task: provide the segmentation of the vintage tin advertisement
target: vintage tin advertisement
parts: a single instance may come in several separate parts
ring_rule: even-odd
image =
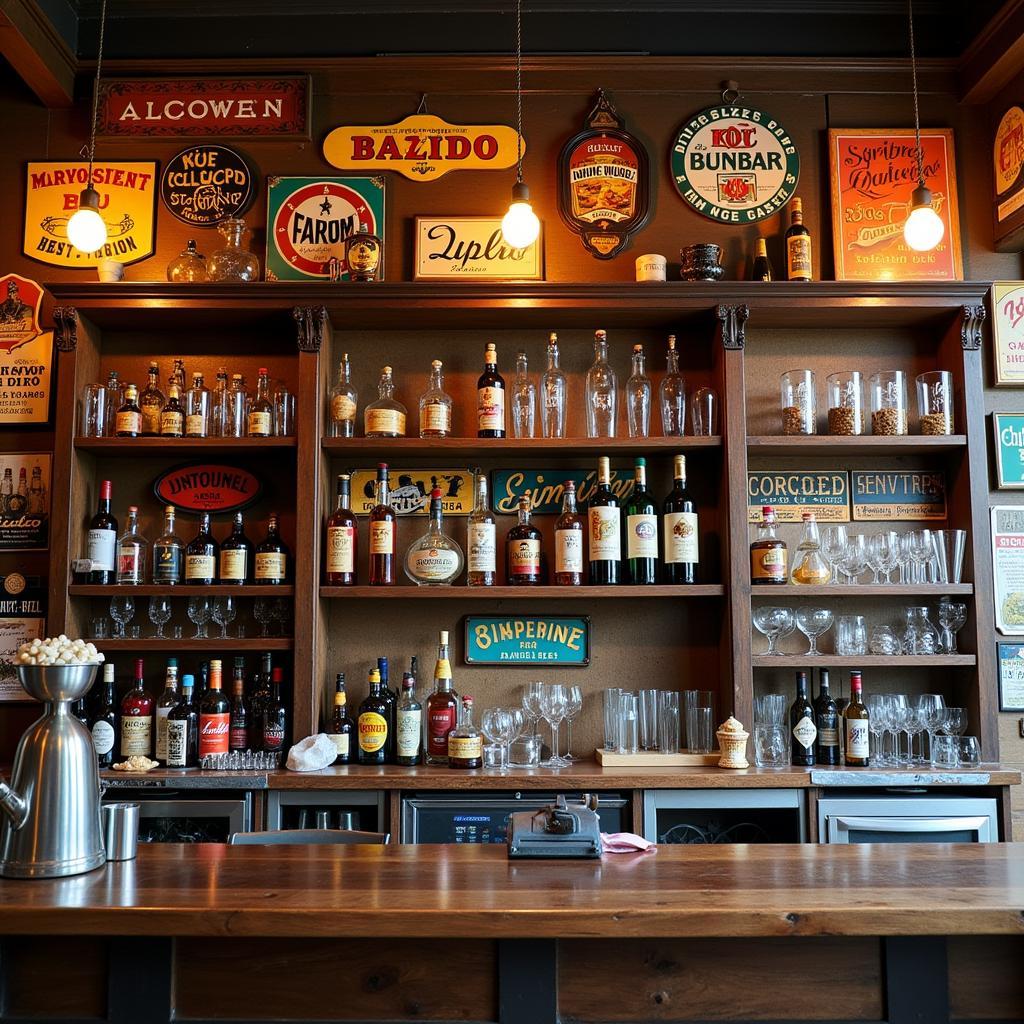
[[[398,516],[429,515],[430,492],[435,486],[441,489],[443,515],[467,516],[472,510],[474,501],[473,490],[473,474],[467,471],[455,470],[389,468],[389,501]],[[351,475],[351,493],[352,511],[357,515],[368,515],[376,503],[376,470],[354,470]]]
[[[153,484],[154,493],[161,503],[174,505],[180,511],[188,513],[226,513],[246,508],[257,500],[262,490],[262,482],[256,474],[239,466],[213,463],[189,463],[173,467],[159,476]]]
[[[1013,643],[997,643],[997,651],[999,686],[999,710],[1003,712],[1024,711],[1024,646]]]
[[[492,507],[495,513],[513,515],[517,514],[519,497],[529,496],[534,514],[556,514],[561,513],[565,482],[574,481],[579,508],[584,508],[597,487],[597,469],[577,469],[567,468],[532,470],[493,470],[491,474]],[[610,488],[620,503],[632,494],[635,482],[633,472],[611,469]]]
[[[1024,387],[1024,281],[993,282],[991,294],[993,366],[994,385],[998,387]]]
[[[994,446],[998,488],[1002,490],[1024,489],[1024,414],[993,413]]]
[[[509,247],[502,239],[500,217],[416,217],[414,279],[421,280],[480,279],[485,280],[543,280],[543,231],[531,245],[521,248]]]
[[[768,113],[742,104],[725,104],[698,112],[680,128],[673,142],[670,161],[673,181],[679,194],[690,207],[703,216],[721,223],[748,224],[776,215],[795,195],[800,173],[800,156],[794,140],[785,127]]]
[[[0,276],[0,426],[44,425],[49,419],[53,346],[53,333],[40,329],[39,312],[42,299],[42,288],[35,282],[15,274]]]
[[[818,522],[848,522],[850,518],[848,473],[844,471],[830,471],[814,472],[788,471],[748,472],[748,523],[762,522],[762,506],[769,505],[774,508],[779,523],[801,523],[803,511],[814,511]]]
[[[464,663],[471,665],[534,666],[540,664],[562,667],[586,667],[590,660],[590,618],[586,616],[514,616],[470,615],[465,618]]]
[[[868,471],[850,471],[853,521],[921,521],[944,520],[947,516],[945,478],[941,471],[880,469]]]
[[[0,551],[43,550],[48,549],[50,508],[52,456],[48,453],[2,453],[0,457]]]
[[[188,147],[171,158],[165,166],[161,177],[160,192],[162,203],[176,219],[192,226],[212,227],[227,219],[241,216],[251,206],[256,194],[256,177],[244,158],[237,151],[221,145],[206,144]]]
[[[23,642],[46,636],[46,588],[41,577],[26,577],[20,573],[12,572],[0,578],[0,702],[27,701],[33,700],[21,686],[13,662],[14,657]]]
[[[991,510],[991,531],[993,562],[993,578],[996,628],[1002,634],[1015,636],[1024,635],[1024,506],[993,506]]]

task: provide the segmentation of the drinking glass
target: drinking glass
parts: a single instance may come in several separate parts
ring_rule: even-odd
[[[754,711],[756,724],[784,725],[787,705],[787,698],[785,694],[767,694],[754,697]]]
[[[959,739],[959,758],[962,766],[978,766],[981,762],[981,750],[978,738],[973,736],[961,736]]]
[[[912,561],[911,555],[912,541],[910,533],[898,534],[898,544],[896,560],[900,573],[900,584],[906,584],[910,582],[910,573],[909,568]]]
[[[928,567],[934,556],[934,544],[932,538],[933,531],[926,529],[912,531],[910,542],[910,555],[914,570],[912,582],[920,584],[928,582]]]
[[[714,719],[714,693],[710,691],[688,690],[683,692],[683,705],[685,712],[698,708],[705,708],[709,710],[711,719]],[[686,749],[693,749],[691,743],[696,739],[689,734],[688,715],[684,720],[687,724]]]
[[[958,736],[950,735],[935,736],[930,763],[933,768],[954,769],[960,767],[960,740]]]
[[[603,696],[604,724],[604,750],[609,751],[614,751],[618,749],[619,733],[619,719],[622,689],[612,687],[604,689]]]
[[[919,717],[929,738],[929,756],[930,756],[935,736],[943,722],[945,715],[945,700],[941,694],[924,694],[918,697],[917,706]]]
[[[542,717],[541,702],[544,685],[542,681],[533,681],[527,684],[527,689],[522,698],[522,708],[533,725],[533,736],[537,737],[539,733],[539,722]]]
[[[108,407],[108,391],[103,383],[90,383],[84,388],[81,414],[80,431],[83,437],[100,437],[106,435],[109,416]]]
[[[171,600],[166,597],[153,596],[149,598],[148,609],[148,618],[156,628],[154,638],[165,638],[164,627],[171,617]]]
[[[693,753],[710,753],[712,748],[712,707],[693,707],[686,710],[686,721],[688,750]]]
[[[116,624],[114,638],[125,638],[126,634],[125,627],[127,623],[131,621],[135,613],[134,599],[130,597],[115,596],[110,601],[110,615]]]
[[[260,627],[262,639],[269,637],[269,625],[273,618],[272,611],[272,601],[263,598],[259,598],[254,602],[253,611],[253,616]]]
[[[287,437],[295,435],[296,405],[296,396],[283,387],[275,391],[273,400],[274,406],[274,435],[281,437]]]
[[[914,737],[921,735],[926,727],[916,706],[909,706],[904,721],[904,727],[908,734],[908,764],[912,765],[924,763],[923,750],[923,739],[920,745],[919,753],[914,756],[913,747]]]
[[[691,416],[694,436],[713,436],[718,434],[718,400],[716,392],[708,387],[700,387],[693,393],[691,407]]]
[[[873,537],[873,541],[878,547],[880,569],[884,576],[884,583],[891,584],[891,574],[898,564],[899,552],[899,534],[895,531],[881,531]]]
[[[568,701],[566,714],[567,730],[567,747],[564,759],[570,763],[576,760],[572,754],[572,722],[581,712],[583,700],[582,689],[578,686],[571,686],[567,688]]]
[[[622,692],[620,699],[618,752],[625,754],[636,754],[638,749],[638,707],[639,703],[637,695],[629,692]]]
[[[278,636],[287,636],[286,627],[291,611],[289,603],[285,598],[275,598],[271,605],[271,617],[278,622]]]
[[[212,611],[213,621],[221,627],[221,639],[228,639],[228,626],[233,622],[237,615],[237,607],[236,600],[233,596],[216,597],[213,602]]]
[[[903,694],[890,694],[886,696],[887,710],[887,726],[892,735],[892,764],[899,766],[902,762],[902,758],[899,739],[899,734],[904,731],[903,726],[904,715],[909,709],[909,704],[907,696]]]
[[[101,616],[92,619],[91,626],[91,636],[95,639],[105,639],[109,637],[109,629],[107,617]]]
[[[956,708],[946,707],[945,712],[940,730],[948,735],[962,735],[966,730],[968,723],[968,718],[966,709],[962,708]]]
[[[873,693],[868,695],[866,702],[869,714],[869,732],[874,742],[874,750],[871,756],[871,763],[876,766],[883,767],[889,763],[885,755],[883,737],[886,728],[887,718],[885,695],[878,693]]]
[[[935,655],[939,649],[939,634],[928,618],[928,609],[924,606],[913,606],[905,608],[905,619],[902,640],[902,650],[905,655]]]
[[[866,538],[866,558],[867,568],[873,572],[872,584],[877,585],[881,583],[880,575],[885,559],[883,546],[880,542],[878,534]]]
[[[208,634],[206,625],[210,619],[212,610],[210,599],[206,597],[191,597],[188,602],[187,611],[188,618],[197,627],[193,639],[208,639]]]
[[[658,699],[659,691],[655,689],[641,689],[638,694],[639,700],[639,748],[645,750],[658,750],[658,731],[657,727],[658,711]]]
[[[752,620],[756,629],[768,638],[767,655],[779,655],[776,641],[790,635],[794,630],[795,624],[794,614],[791,608],[772,606],[758,606],[753,610]]]
[[[868,649],[867,629],[864,616],[858,615],[840,615],[836,621],[836,633],[835,646],[836,654],[847,656],[867,655]]]
[[[940,649],[942,653],[951,654],[958,654],[956,634],[966,621],[967,611],[966,604],[943,599],[939,605],[938,617],[942,630],[940,642]]]
[[[961,582],[967,534],[965,530],[932,530],[931,535],[937,582],[948,584],[957,584]]]
[[[523,713],[520,709],[500,708],[490,708],[484,711],[481,722],[481,728],[486,738],[498,748],[498,759],[497,770],[503,774],[508,772],[509,750],[514,724],[514,716],[518,716],[521,725]]]
[[[549,684],[544,687],[541,697],[541,709],[543,717],[548,721],[552,737],[551,756],[548,761],[543,763],[543,767],[554,768],[568,767],[569,762],[559,754],[559,732],[560,724],[564,720],[568,706],[568,694],[565,686],[561,684]]]
[[[826,526],[822,533],[821,551],[831,567],[832,573],[831,584],[839,584],[839,565],[848,543],[847,531],[844,524]]]
[[[678,753],[680,748],[680,693],[671,691],[660,691],[658,695],[658,729],[657,738],[659,752],[671,754]]]
[[[840,569],[847,578],[848,584],[853,585],[857,579],[865,570],[867,566],[867,544],[864,535],[850,535],[840,563]]]
[[[817,648],[817,638],[830,629],[833,623],[833,614],[829,609],[809,607],[799,609],[796,616],[798,629],[809,639],[809,650],[805,652],[806,656],[820,656],[821,652]]]
[[[869,646],[871,654],[893,656],[900,654],[902,649],[901,641],[892,626],[885,624],[879,624],[872,627]]]
[[[754,729],[754,748],[755,764],[762,768],[780,768],[789,766],[790,756],[790,737],[786,725],[775,723],[756,723]]]

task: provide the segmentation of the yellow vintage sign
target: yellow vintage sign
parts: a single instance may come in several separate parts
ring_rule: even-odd
[[[517,157],[517,131],[507,125],[455,125],[431,114],[414,114],[395,124],[379,125],[342,126],[331,131],[324,140],[323,153],[328,163],[337,168],[363,172],[392,170],[413,180],[428,181],[435,180],[452,170],[504,169],[515,165]],[[521,148],[525,154],[525,139]]]
[[[107,226],[108,240],[96,253],[84,253],[74,248],[68,240],[67,222],[78,207],[79,195],[88,183],[88,163],[48,161],[28,163],[23,248],[25,255],[40,262],[60,267],[79,269],[95,267],[104,259],[113,259],[127,265],[152,256],[154,249],[156,180],[157,164],[152,161],[94,163],[92,184],[100,196],[100,213]]]

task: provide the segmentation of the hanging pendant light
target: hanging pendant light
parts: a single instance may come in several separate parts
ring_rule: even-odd
[[[539,237],[540,223],[529,202],[529,189],[523,180],[522,165],[522,0],[516,0],[516,90],[517,112],[517,177],[512,189],[512,201],[501,223],[502,238],[507,244],[515,248],[523,248],[532,244]]]
[[[908,246],[916,251],[925,252],[935,248],[944,236],[944,223],[934,208],[932,194],[926,186],[923,165],[923,150],[921,142],[919,106],[913,16],[913,0],[908,0],[908,10],[915,124],[915,152],[918,176],[918,185],[912,193],[911,211],[904,225],[904,238]]]
[[[103,54],[107,0],[102,0],[97,61],[93,90],[92,115],[89,144],[87,148],[88,174],[86,187],[80,194],[78,208],[68,221],[67,226],[68,239],[73,247],[83,252],[93,253],[102,247],[108,236],[107,227],[99,211],[100,196],[93,186],[92,176],[98,115],[99,87]]]

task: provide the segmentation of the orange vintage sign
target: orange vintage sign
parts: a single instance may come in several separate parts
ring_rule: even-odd
[[[434,181],[452,170],[507,169],[517,161],[517,131],[507,125],[456,125],[430,114],[414,114],[395,124],[347,126],[338,127],[328,134],[323,143],[324,158],[335,168],[363,171],[395,171],[413,180]],[[525,154],[525,139],[521,148]]]
[[[39,312],[42,299],[42,288],[35,282],[13,273],[0,277],[0,426],[47,423],[49,416],[53,339],[53,333],[43,331],[39,323]]]
[[[910,212],[912,193],[919,183],[914,129],[832,129],[829,133],[835,275],[837,280],[885,281],[962,279],[963,274],[960,241],[953,134],[951,129],[921,129],[925,184],[932,193],[934,208],[946,225],[942,241],[930,252],[916,252],[904,242],[903,229]]]

